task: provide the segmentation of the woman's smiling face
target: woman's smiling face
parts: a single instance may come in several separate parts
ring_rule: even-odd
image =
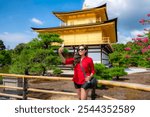
[[[82,55],[80,56],[85,55],[85,53],[88,51],[86,50],[85,49],[83,46],[80,46],[78,50],[79,55]]]

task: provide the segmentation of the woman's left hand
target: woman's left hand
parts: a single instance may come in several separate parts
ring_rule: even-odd
[[[91,78],[89,77],[91,76],[87,76],[85,79],[85,81],[90,81]]]

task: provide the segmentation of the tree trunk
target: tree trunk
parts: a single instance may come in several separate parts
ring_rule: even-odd
[[[43,66],[43,71],[42,76],[44,76],[46,72],[45,66],[44,68]]]
[[[24,78],[22,79],[23,81],[22,80],[23,84],[23,95],[22,93],[23,97],[23,100],[27,100],[28,88],[28,79]],[[25,70],[25,74],[24,72],[25,75],[29,75],[29,69],[27,67]]]
[[[116,80],[119,80],[119,76],[116,76]]]
[[[24,73],[25,75],[29,75],[29,70],[30,69],[26,68]]]

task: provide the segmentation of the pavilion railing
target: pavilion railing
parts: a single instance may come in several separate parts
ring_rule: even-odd
[[[102,37],[102,43],[108,44],[112,43],[110,41],[110,37]]]

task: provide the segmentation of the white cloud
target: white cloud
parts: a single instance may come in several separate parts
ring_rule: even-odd
[[[102,5],[104,3],[105,3],[106,0],[85,0],[83,4],[83,9],[86,9],[96,7]]]
[[[4,32],[5,35],[9,34],[7,33],[9,32]]]
[[[129,0],[105,0],[108,6],[108,12],[111,17],[117,17],[121,15],[126,15],[123,13],[127,10],[129,10],[127,9],[131,6],[129,5],[128,5],[127,1]]]
[[[107,3],[107,6],[109,14],[114,17],[123,16],[128,16],[130,14],[134,14],[138,15],[142,13],[148,11],[146,12],[150,12],[149,8],[150,4],[150,1],[146,0],[84,0],[83,8],[84,7],[91,8],[99,6],[104,4]]]
[[[129,41],[132,41],[132,37],[130,36],[128,36],[120,32],[118,32],[118,37],[120,40],[119,39],[118,43],[122,43],[125,44]]]
[[[31,32],[30,34],[24,33],[15,33],[3,32],[5,33],[0,33],[0,39],[3,40],[3,41],[7,48],[8,45],[11,49],[15,48],[16,45],[20,43],[26,43],[30,41],[31,40],[33,40],[31,39],[35,37],[35,34]]]
[[[118,38],[120,39],[119,42],[120,43],[124,43],[124,44],[130,41],[132,41],[132,38],[136,38],[138,34],[139,35],[144,35],[145,31],[141,30],[132,30],[129,35],[123,34],[125,33],[118,32]]]
[[[144,33],[144,31],[142,30],[134,30],[131,32],[131,36],[136,37],[138,36],[136,35],[143,35]]]
[[[39,25],[42,25],[44,23],[42,21],[36,18],[32,18],[31,21],[32,22]]]

